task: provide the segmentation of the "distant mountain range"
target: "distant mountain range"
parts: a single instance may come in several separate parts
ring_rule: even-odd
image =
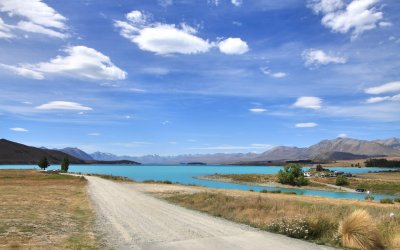
[[[64,152],[60,150],[33,147],[3,139],[0,139],[0,164],[37,164],[42,157],[46,157],[51,165],[56,164],[60,164],[64,157],[68,157],[71,164],[128,164],[133,165],[138,164],[137,162],[125,160],[126,161],[102,161],[94,160],[91,156],[80,150],[76,148],[67,148]]]
[[[74,164],[115,164],[119,163],[124,164],[135,164],[139,162],[145,164],[176,164],[196,162],[210,164],[231,164],[281,162],[296,160],[318,160],[322,161],[335,160],[366,159],[364,158],[383,156],[400,156],[400,138],[392,138],[384,140],[375,140],[371,141],[346,138],[337,138],[332,140],[324,140],[312,146],[303,148],[295,147],[279,146],[265,152],[259,154],[253,153],[238,153],[226,154],[222,153],[169,156],[147,155],[138,157],[128,156],[118,156],[113,154],[101,152],[96,152],[89,154],[78,148],[67,148],[54,150],[32,147],[2,139],[0,141],[0,164],[23,164],[36,163],[41,157],[46,156],[52,164],[59,163],[63,157],[69,155],[70,162]]]
[[[203,162],[209,164],[237,164],[243,162],[261,162],[276,161],[299,160],[339,160],[362,159],[375,156],[400,156],[400,139],[396,138],[392,138],[384,140],[378,140],[370,141],[347,138],[337,138],[332,140],[324,140],[312,146],[304,148],[279,146],[260,154],[250,153],[241,153],[225,154],[221,153],[215,154],[206,154],[186,155],[170,156],[148,155],[138,157],[128,156],[118,156],[110,153],[96,152],[89,155],[95,160],[130,160],[140,162],[144,164],[175,164],[193,162]],[[72,156],[79,157],[79,153]],[[80,153],[86,154],[83,151]]]

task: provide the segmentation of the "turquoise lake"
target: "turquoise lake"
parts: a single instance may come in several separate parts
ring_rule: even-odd
[[[217,173],[222,174],[271,174],[276,173],[283,167],[247,166],[210,166],[212,165],[202,166],[172,165],[139,165],[135,166],[129,165],[70,165],[70,172],[94,173],[101,174],[108,174],[118,176],[124,176],[137,181],[152,180],[167,180],[184,184],[193,184],[215,188],[246,190],[252,189],[258,191],[263,189],[272,190],[280,190],[286,192],[290,191],[309,196],[321,196],[344,199],[357,199],[364,200],[365,194],[361,193],[349,193],[341,192],[321,191],[291,188],[275,188],[236,184],[213,181],[195,179],[194,176],[208,175]],[[366,173],[369,171],[382,171],[391,169],[377,168],[331,168],[329,169],[355,174]],[[0,169],[27,169],[38,168],[36,165],[0,165]],[[383,198],[393,198],[392,196],[373,194],[375,200],[379,200]],[[48,168],[51,169],[59,169],[59,165],[55,165]]]

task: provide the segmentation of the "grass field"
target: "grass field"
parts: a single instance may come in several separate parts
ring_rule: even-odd
[[[96,249],[96,239],[92,229],[93,215],[87,195],[86,190],[86,179],[67,175],[48,174],[33,170],[0,170],[0,248],[49,249]]]
[[[338,200],[325,198],[309,197],[290,196],[279,194],[264,194],[241,191],[210,191],[190,194],[172,194],[164,198],[173,203],[192,209],[208,213],[212,215],[225,218],[233,221],[250,225],[257,228],[287,235],[292,237],[310,240],[319,244],[325,244],[335,246],[340,246],[340,238],[337,233],[339,224],[342,219],[357,209],[364,209],[368,211],[377,224],[382,238],[388,249],[400,249],[400,204],[392,205],[387,205],[362,201]],[[389,213],[393,213],[396,215],[391,217]]]
[[[353,189],[358,188],[364,188],[372,192],[372,193],[376,193],[400,196],[400,173],[372,173],[370,174],[366,174],[360,175],[360,178],[348,178],[350,184],[346,187]],[[331,184],[335,185],[336,178],[311,178],[311,180],[317,181],[323,183]]]

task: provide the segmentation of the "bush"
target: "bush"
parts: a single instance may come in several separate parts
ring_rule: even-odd
[[[270,193],[276,193],[274,194],[281,193],[283,192],[280,190],[271,190]]]
[[[392,199],[388,198],[383,198],[385,199],[382,199],[381,198],[380,203],[387,204],[394,204],[394,201]]]
[[[323,165],[318,164],[316,167],[316,171],[320,172],[326,170],[321,166]]]
[[[340,175],[336,177],[336,185],[339,186],[345,186],[349,185],[349,182],[347,177],[343,175]]]
[[[400,203],[400,198],[395,198],[394,201]]]
[[[278,174],[278,179],[281,184],[287,184],[295,186],[303,186],[308,185],[308,181],[304,176],[301,166],[296,164],[289,164],[284,167],[284,169],[279,171]]]
[[[309,238],[310,233],[311,231],[309,225],[306,220],[305,218],[297,218],[295,219],[289,220],[285,219],[281,219],[274,222],[267,226],[267,230],[277,233],[283,234],[294,238],[305,239]]]
[[[342,245],[345,247],[351,248],[371,250],[376,249],[384,249],[384,245],[381,238],[379,233],[378,228],[374,221],[367,211],[363,210],[356,210],[342,221],[339,226],[339,230],[338,231],[342,238]]]
[[[269,193],[269,191],[265,189],[261,190],[260,189],[260,193]]]
[[[364,199],[369,201],[373,201],[374,200],[374,196],[370,195],[366,195]]]

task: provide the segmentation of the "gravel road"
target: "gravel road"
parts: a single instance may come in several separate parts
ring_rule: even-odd
[[[250,227],[207,215],[202,213],[186,209],[163,201],[143,192],[143,184],[130,184],[115,182],[95,177],[87,176],[89,193],[97,213],[97,229],[104,237],[106,246],[117,249],[216,249],[220,250],[227,249],[231,250],[242,249],[277,249],[281,250],[290,249],[331,249],[325,247],[275,234],[257,230]]]

